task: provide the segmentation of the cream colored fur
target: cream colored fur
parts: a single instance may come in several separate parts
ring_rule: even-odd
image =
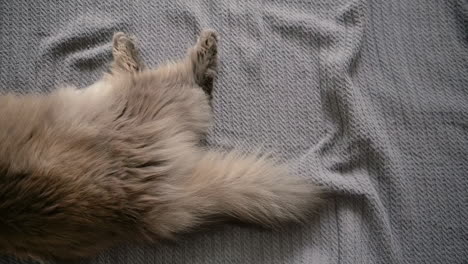
[[[259,155],[210,150],[200,146],[200,140],[210,125],[211,117],[209,97],[217,63],[217,34],[213,31],[207,30],[202,32],[197,43],[182,60],[164,65],[154,70],[145,70],[131,38],[122,33],[114,34],[114,60],[111,74],[107,74],[97,83],[83,90],[63,88],[47,95],[24,95],[4,94],[0,98],[0,248],[3,252],[43,260],[53,259],[64,260],[89,256],[123,241],[153,241],[157,239],[171,238],[178,233],[189,231],[216,217],[229,217],[270,227],[286,222],[303,220],[320,202],[320,189],[314,185],[289,174],[287,167]]]

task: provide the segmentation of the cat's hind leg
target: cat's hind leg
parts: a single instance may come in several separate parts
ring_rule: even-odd
[[[208,95],[211,95],[213,83],[215,77],[217,72],[218,57],[217,56],[218,52],[218,48],[217,44],[219,39],[218,34],[213,30],[203,30],[200,35],[196,44],[189,51],[188,55],[190,60],[192,64],[195,81]]]
[[[145,66],[140,56],[139,51],[136,46],[134,38],[122,32],[118,32],[114,34],[112,42],[113,48],[112,47],[113,61],[111,67],[112,73],[135,73],[144,70]]]
[[[211,96],[213,81],[217,71],[218,37],[217,33],[212,30],[203,30],[200,34],[197,43],[189,49],[185,58],[175,62],[170,62],[160,67],[156,70],[156,74],[167,83],[177,83],[177,85],[182,85],[190,87],[195,86],[202,88],[208,96]]]

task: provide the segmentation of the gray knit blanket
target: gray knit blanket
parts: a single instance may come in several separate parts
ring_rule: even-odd
[[[304,226],[290,226],[278,231],[262,230],[252,226],[225,225],[194,234],[181,236],[177,242],[141,246],[121,245],[81,264],[212,263],[298,264],[417,263],[468,264],[468,2],[464,0],[248,0],[231,1],[201,0],[119,1],[104,0],[94,1],[0,0],[0,89],[20,92],[49,91],[62,84],[84,87],[99,78],[111,60],[111,38],[114,31],[124,31],[135,35],[139,40],[143,58],[152,66],[183,55],[202,28],[215,28],[220,34],[220,72],[215,84],[213,101],[215,121],[206,141],[209,145],[226,148],[259,146],[274,151],[279,158],[292,164],[297,174],[324,185],[333,194],[317,217]],[[11,257],[2,257],[0,263],[21,263]]]

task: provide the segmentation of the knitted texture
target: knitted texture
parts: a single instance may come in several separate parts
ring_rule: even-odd
[[[182,236],[178,242],[143,246],[123,245],[82,263],[110,264],[179,263],[277,264],[281,263],[342,264],[369,263],[421,263],[462,264],[468,259],[468,6],[467,0],[316,0],[220,1],[212,0],[108,1],[52,1],[0,0],[0,89],[20,92],[49,91],[64,83],[83,87],[98,79],[111,61],[111,38],[114,31],[126,31],[138,37],[143,58],[151,66],[183,55],[202,28],[215,28],[220,34],[220,72],[216,81],[213,101],[215,121],[207,139],[208,144],[224,148],[260,146],[275,151],[280,159],[291,162],[299,175],[326,186],[334,194],[316,219],[304,226],[291,226],[279,231],[260,230],[254,227],[226,225],[195,234]],[[5,256],[0,263],[20,263]]]

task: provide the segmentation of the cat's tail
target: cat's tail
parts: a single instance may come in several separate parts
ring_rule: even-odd
[[[304,179],[289,174],[286,166],[277,164],[269,159],[258,155],[245,155],[237,152],[223,153],[212,151],[206,151],[198,161],[188,177],[183,177],[184,181],[178,180],[164,189],[171,204],[166,207],[171,209],[167,216],[166,220],[177,225],[177,229],[182,231],[202,223],[211,216],[219,215],[233,217],[242,221],[250,222],[273,227],[285,222],[299,222],[305,220],[318,206],[321,202],[321,189],[317,186],[308,182]],[[163,215],[159,213],[159,220],[163,220]]]

